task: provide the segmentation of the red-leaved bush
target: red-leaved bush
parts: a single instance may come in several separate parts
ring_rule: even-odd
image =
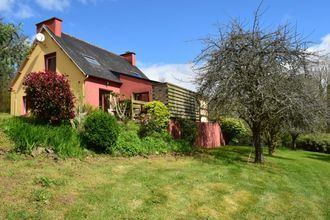
[[[27,75],[24,80],[23,83],[29,104],[30,112],[39,119],[52,122],[53,123],[59,123],[59,122],[71,119],[74,117],[74,96],[70,88],[67,78],[63,75],[48,71],[40,72],[32,72]]]

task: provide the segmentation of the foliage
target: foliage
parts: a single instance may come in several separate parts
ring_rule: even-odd
[[[16,152],[12,151],[11,151],[7,153],[5,158],[8,160],[17,161],[18,160],[18,156]]]
[[[185,118],[177,118],[177,120],[179,124],[181,131],[181,139],[185,140],[186,141],[191,145],[195,145],[194,144],[196,140],[197,135],[197,131],[196,122],[193,121]]]
[[[134,156],[143,154],[144,150],[143,149],[142,143],[138,135],[138,132],[140,128],[139,125],[132,121],[129,121],[125,124],[120,124],[120,130],[117,144],[114,149],[113,147],[112,153],[116,155],[119,155]]]
[[[55,152],[61,156],[65,157],[67,156],[71,157],[78,156],[82,155],[83,151],[80,145],[80,138],[78,133],[68,125],[62,124],[64,125],[55,126],[47,124],[42,124],[38,123],[32,119],[26,118],[20,118],[16,117],[14,118],[8,118],[1,126],[5,133],[14,141],[15,145],[15,149],[20,152],[27,153],[31,153],[33,149],[37,147],[41,147],[52,148]]]
[[[78,129],[76,130],[80,131],[83,129],[83,125],[87,116],[93,112],[97,111],[98,109],[91,105],[80,102],[81,104],[78,105],[76,109],[75,117],[71,122],[72,127]]]
[[[8,90],[10,86],[10,82],[13,78],[14,74],[25,57],[29,49],[29,45],[26,40],[28,38],[22,34],[21,25],[16,25],[9,23],[4,23],[0,17],[0,112],[9,112],[10,106],[10,94]]]
[[[41,176],[36,178],[35,178],[34,182],[38,185],[39,185],[46,188],[54,186],[66,185],[64,183],[64,181],[50,178],[46,176]]]
[[[223,134],[225,141],[226,144],[234,143],[238,143],[238,139],[241,137],[245,136],[247,134],[247,130],[244,124],[241,119],[235,118],[225,117],[221,117],[220,120],[221,130]]]
[[[119,129],[118,124],[116,118],[108,113],[99,110],[91,113],[86,119],[84,125],[84,129],[82,133],[83,139],[85,143],[86,147],[90,148],[98,152],[111,152],[114,147],[116,146],[118,138],[119,133]]]
[[[248,124],[251,130],[255,152],[255,163],[263,163],[263,149],[261,143],[261,136],[270,121],[288,121],[294,116],[302,116],[307,123],[310,119],[309,114],[319,114],[319,98],[313,93],[309,93],[304,84],[306,78],[310,77],[305,70],[310,58],[315,55],[308,50],[308,43],[288,24],[278,26],[275,30],[263,29],[260,25],[260,13],[258,8],[252,25],[246,25],[236,20],[219,28],[219,35],[205,39],[205,48],[196,59],[197,73],[196,81],[199,85],[199,92],[205,97],[209,97],[209,110],[219,113],[234,112]],[[317,111],[310,111],[310,109],[317,109]]]
[[[186,141],[174,141],[171,136],[167,132],[157,133],[153,133],[149,136],[140,138],[138,134],[140,130],[140,125],[132,121],[130,121],[125,124],[120,124],[120,130],[119,135],[118,142],[115,148],[113,148],[112,153],[115,155],[134,156],[141,155],[162,154],[164,153],[179,152],[183,153],[192,151],[193,149],[191,144]]]
[[[42,72],[32,72],[26,76],[23,83],[27,97],[28,102],[31,109],[32,114],[41,120],[48,121],[53,123],[57,123],[74,118],[74,96],[72,92],[67,78],[63,75],[55,73],[48,71]]]
[[[317,134],[309,134],[301,135],[297,140],[297,148],[310,151],[326,153],[330,154],[330,134],[328,133],[321,133]]]
[[[51,198],[51,194],[48,190],[44,189],[38,189],[40,190],[35,190],[33,193],[34,200],[37,202],[43,203],[45,204],[49,203],[49,202]]]
[[[162,102],[158,101],[154,101],[144,104],[143,108],[146,110],[147,114],[143,117],[142,122],[143,126],[141,126],[140,135],[140,136],[145,137],[152,134],[153,133],[161,133],[165,131],[166,131],[170,117],[170,113],[167,107]]]

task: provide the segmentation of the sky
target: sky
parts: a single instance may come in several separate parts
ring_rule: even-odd
[[[135,51],[137,58],[137,65],[151,79],[171,82],[193,90],[195,89],[195,85],[191,83],[195,75],[192,69],[194,59],[200,52],[203,47],[200,39],[217,33],[217,24],[227,24],[232,18],[237,18],[249,24],[253,18],[253,14],[261,0],[0,0],[0,17],[4,18],[5,22],[21,23],[24,34],[32,40],[35,35],[35,24],[39,22],[55,16],[63,19],[62,28],[64,32],[118,54],[128,51]],[[262,6],[264,12],[261,24],[265,27],[272,29],[279,25],[287,22],[297,25],[298,31],[310,41],[313,42],[312,48],[330,51],[330,0],[264,0]]]

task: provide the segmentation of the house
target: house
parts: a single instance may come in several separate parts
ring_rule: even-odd
[[[36,24],[36,32],[43,34],[45,40],[35,40],[29,54],[19,69],[18,73],[13,81],[11,88],[11,115],[23,115],[27,113],[28,109],[28,99],[25,94],[24,88],[22,84],[24,78],[28,73],[48,70],[60,73],[67,76],[73,92],[77,100],[105,110],[109,108],[109,97],[111,92],[123,94],[128,98],[134,98],[135,100],[148,101],[152,100],[152,82],[136,65],[136,54],[133,52],[127,52],[121,55],[117,55],[99,47],[93,45],[62,32],[62,20],[55,17]]]

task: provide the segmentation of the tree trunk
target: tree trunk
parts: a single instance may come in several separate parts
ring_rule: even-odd
[[[261,143],[261,133],[259,129],[256,129],[252,131],[253,133],[253,142],[255,149],[255,161],[253,162],[258,163],[263,163],[263,149]]]
[[[291,144],[292,150],[296,150],[296,141],[298,137],[299,134],[297,133],[290,133],[291,135]]]
[[[272,142],[271,141],[268,145],[268,153],[271,157],[272,156],[274,151],[274,147]]]
[[[268,148],[268,153],[271,157],[274,151],[274,141],[273,143],[274,138],[272,137],[271,133],[267,132],[265,136],[266,143]]]

